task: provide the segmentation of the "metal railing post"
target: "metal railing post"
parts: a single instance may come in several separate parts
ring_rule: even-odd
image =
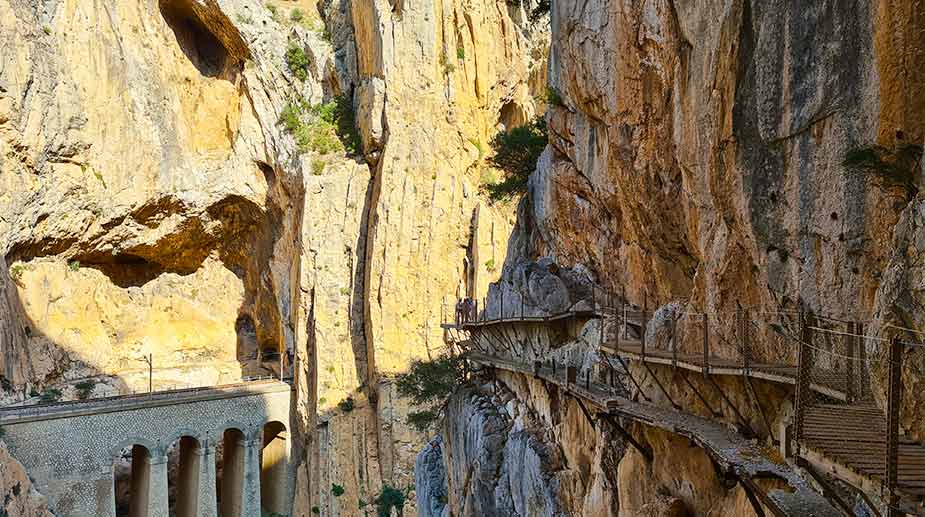
[[[748,311],[739,307],[737,311],[740,339],[742,347],[742,358],[743,370],[748,371],[750,364],[750,352],[751,354],[747,325]]]
[[[647,313],[645,305],[641,313],[641,357],[644,362],[646,355],[646,347]]]
[[[890,342],[889,347],[887,416],[885,471],[885,487],[887,492],[888,516],[892,517],[902,515],[896,508],[899,500],[896,490],[898,481],[898,438],[902,391],[902,381],[901,377],[902,363],[902,345],[898,339],[894,337]]]
[[[802,439],[804,418],[806,409],[806,399],[809,395],[810,383],[811,353],[809,346],[812,340],[812,331],[805,315],[801,310],[800,317],[801,336],[799,344],[797,374],[795,394],[794,413],[794,438],[798,442]]]
[[[504,300],[504,292],[503,288],[501,288],[499,307],[499,320],[503,320],[504,318],[504,310],[503,312],[504,306],[503,304]]]
[[[846,369],[845,373],[846,389],[846,402],[850,404],[854,399],[854,369],[855,351],[856,343],[860,338],[856,331],[856,326],[854,322],[848,322],[848,336],[845,336],[846,342]]]
[[[521,291],[520,295],[521,301],[520,319],[524,321],[525,315],[525,297],[523,293]]]
[[[621,311],[622,315],[621,326],[623,328],[618,328],[618,335],[622,330],[623,338],[626,339],[627,337],[627,324],[626,319],[627,321],[627,315],[626,304],[625,299],[621,302]]]
[[[671,318],[671,328],[670,326],[671,333],[672,355],[672,365],[677,368],[678,356],[678,350],[677,327],[677,320],[673,315]]]
[[[703,369],[702,371],[705,378],[709,375],[709,320],[708,315],[705,311],[703,314]]]

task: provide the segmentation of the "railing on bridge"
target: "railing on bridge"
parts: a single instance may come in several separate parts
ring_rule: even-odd
[[[184,395],[213,390],[223,390],[272,381],[277,381],[291,384],[291,378],[285,378],[281,379],[275,376],[270,375],[266,376],[244,376],[240,382],[223,384],[208,384],[176,386],[171,386],[165,389],[150,391],[133,391],[129,393],[99,397],[90,397],[73,400],[57,400],[32,404],[24,403],[4,406],[0,406],[0,416],[13,413],[22,414],[40,412],[52,407],[69,406],[77,406],[94,403],[108,403],[122,401],[183,394]]]

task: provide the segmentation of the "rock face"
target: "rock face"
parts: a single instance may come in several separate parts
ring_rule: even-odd
[[[414,453],[424,440],[404,424],[407,407],[388,379],[413,360],[445,347],[440,327],[441,305],[457,295],[483,296],[501,261],[513,222],[513,207],[486,204],[478,189],[488,142],[501,129],[523,123],[541,111],[548,49],[548,24],[527,21],[531,5],[492,0],[450,4],[335,3],[306,0],[148,0],[132,4],[101,5],[73,0],[46,3],[0,0],[0,178],[0,401],[32,402],[47,389],[58,389],[66,399],[81,396],[77,384],[95,383],[90,397],[147,390],[147,355],[154,361],[154,389],[233,382],[252,374],[293,374],[297,388],[293,434],[300,463],[295,493],[297,513],[349,514],[387,485],[404,490],[413,484]],[[346,99],[361,144],[355,153],[325,152],[295,141],[281,120],[288,106],[303,106],[312,113],[334,98]],[[346,488],[342,497],[331,497],[332,483]]]
[[[653,346],[668,346],[664,336],[669,316],[687,311],[730,314],[740,306],[790,310],[798,308],[849,320],[877,320],[871,332],[920,342],[923,336],[896,328],[923,329],[922,267],[922,148],[925,114],[920,90],[925,56],[916,41],[924,30],[912,2],[860,2],[850,7],[779,2],[560,1],[552,2],[549,82],[554,94],[547,116],[550,139],[519,207],[517,225],[511,237],[503,281],[489,292],[514,300],[532,289],[516,278],[525,263],[554,261],[563,270],[585,269],[588,278],[614,292],[625,292],[629,302],[656,312],[647,330]],[[614,505],[602,514],[560,500],[564,514],[619,515],[738,515],[752,512],[741,490],[731,490],[711,474],[706,457],[667,434],[636,430],[676,462],[647,465],[631,450],[616,453],[620,473],[611,488]],[[521,358],[594,358],[594,323],[570,331],[567,337],[538,333],[539,347],[516,351]],[[914,436],[923,437],[921,401],[915,399],[923,360],[912,350],[906,358],[903,428]],[[789,417],[787,389],[758,383],[756,397],[775,409],[764,422],[752,412],[742,416],[760,435]],[[704,408],[672,371],[655,369],[661,383],[685,410],[702,413]],[[548,395],[545,388],[520,379],[527,389],[515,390],[517,403],[529,404]],[[750,406],[746,386],[733,381],[722,388],[739,407]],[[638,371],[643,387],[660,404],[669,404],[647,372]],[[462,425],[471,414],[450,412],[448,430]],[[447,451],[465,437],[448,432],[444,438]],[[547,445],[575,446],[571,440],[547,438]],[[561,286],[550,284],[550,299],[557,300]],[[452,510],[466,514],[460,502]],[[592,439],[577,442],[590,448]]]
[[[494,397],[483,394],[479,388],[466,388],[457,393],[450,401],[448,413],[466,418],[449,420],[445,429],[447,446],[442,449],[447,470],[433,469],[430,477],[424,477],[428,471],[419,471],[418,490],[426,486],[440,486],[441,481],[449,487],[448,503],[453,515],[489,515],[554,516],[569,515],[588,485],[601,482],[602,472],[593,473],[594,459],[587,450],[565,449],[557,441],[563,438],[589,438],[593,431],[580,426],[586,422],[561,421],[548,428],[547,418],[561,419],[565,414],[542,414],[518,401],[507,388]],[[606,501],[588,501],[601,515],[609,513]],[[440,452],[424,450],[419,458],[419,465],[424,459]],[[441,515],[435,512],[425,513],[421,515]],[[448,511],[438,507],[439,512]]]
[[[0,494],[2,494],[2,504],[0,504],[0,515],[28,517],[50,517],[54,515],[48,510],[47,505],[43,497],[35,491],[27,474],[20,464],[10,456],[5,444],[0,444]]]

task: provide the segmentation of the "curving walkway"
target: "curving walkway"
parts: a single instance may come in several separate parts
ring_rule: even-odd
[[[593,297],[581,303],[592,308],[581,313],[583,320],[601,319],[600,337],[602,352],[640,363],[680,368],[706,375],[733,375],[794,386],[795,419],[791,427],[796,455],[817,470],[831,473],[853,486],[869,493],[884,493],[889,515],[925,508],[925,447],[899,436],[898,423],[900,407],[902,350],[907,347],[922,348],[922,343],[909,343],[864,335],[864,324],[795,313],[774,313],[769,318],[743,310],[729,316],[728,321],[718,321],[704,314],[682,314],[662,323],[669,328],[667,337],[662,336],[658,348],[647,342],[643,332],[650,315],[643,310],[595,304]],[[446,328],[468,333],[468,341],[483,353],[501,349],[517,354],[509,339],[499,339],[498,332],[484,329],[486,323],[465,322],[459,325],[448,324]],[[888,371],[886,408],[879,407],[872,392],[872,377],[875,371]],[[495,325],[537,324],[536,315],[529,320],[513,314],[495,318],[479,315],[483,321]],[[577,316],[569,312],[546,315],[541,322],[569,321]],[[610,400],[592,389],[580,396],[588,400]],[[596,299],[613,301],[619,298],[604,294]],[[716,329],[733,328],[731,337]],[[636,387],[639,383],[625,372]],[[617,408],[599,406],[615,412]],[[619,407],[633,407],[623,402]]]
[[[811,488],[804,480],[785,464],[775,462],[769,459],[766,451],[728,429],[725,425],[697,416],[648,404],[639,403],[614,393],[614,389],[606,384],[591,382],[584,385],[569,383],[563,370],[554,371],[550,368],[542,367],[537,371],[529,366],[482,354],[472,353],[467,356],[471,361],[485,366],[522,374],[533,375],[589,403],[602,415],[618,416],[647,425],[660,428],[687,438],[707,452],[723,470],[741,480],[748,491],[752,493],[777,516],[800,516],[833,517],[843,515],[825,499]],[[764,492],[755,481],[764,478],[771,478],[785,480],[792,491],[773,489]]]

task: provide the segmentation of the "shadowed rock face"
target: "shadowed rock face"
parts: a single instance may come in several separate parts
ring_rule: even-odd
[[[586,267],[590,277],[613,292],[625,291],[630,302],[657,311],[647,330],[654,346],[667,346],[665,334],[670,316],[689,311],[732,314],[738,307],[803,308],[839,318],[878,322],[867,331],[891,336],[887,324],[923,329],[925,310],[920,291],[922,148],[925,120],[919,77],[925,69],[925,54],[910,38],[922,38],[922,19],[914,2],[803,3],[776,1],[636,2],[631,5],[607,0],[580,2],[565,0],[552,3],[549,81],[562,103],[551,106],[547,119],[551,138],[518,209],[517,224],[509,242],[505,271],[524,270],[523,263],[551,256],[561,268]],[[710,473],[705,456],[666,434],[636,431],[673,461],[648,465],[635,452],[618,453],[619,478],[603,491],[619,501],[621,515],[751,513],[741,490],[730,491]],[[921,437],[921,403],[909,392],[920,384],[921,357],[910,351],[905,373],[904,428]],[[758,385],[758,397],[776,410],[766,427],[750,409],[744,417],[756,428],[773,427],[786,418],[791,394],[782,386]],[[582,335],[591,339],[557,348],[555,338],[539,335],[545,357],[592,357],[597,335],[590,323]],[[655,372],[676,402],[691,412],[704,411],[682,380],[668,370]],[[489,291],[513,300],[534,288],[514,276]],[[534,404],[547,394],[546,389],[519,378],[516,403]],[[738,407],[751,406],[745,384],[722,381],[722,388]],[[656,403],[667,404],[648,372],[636,369]],[[538,283],[543,294],[558,305],[561,286],[550,280]],[[586,502],[572,502],[563,511],[595,516]],[[450,451],[461,437],[448,434],[443,448]],[[548,438],[548,443],[570,448],[574,441]]]

